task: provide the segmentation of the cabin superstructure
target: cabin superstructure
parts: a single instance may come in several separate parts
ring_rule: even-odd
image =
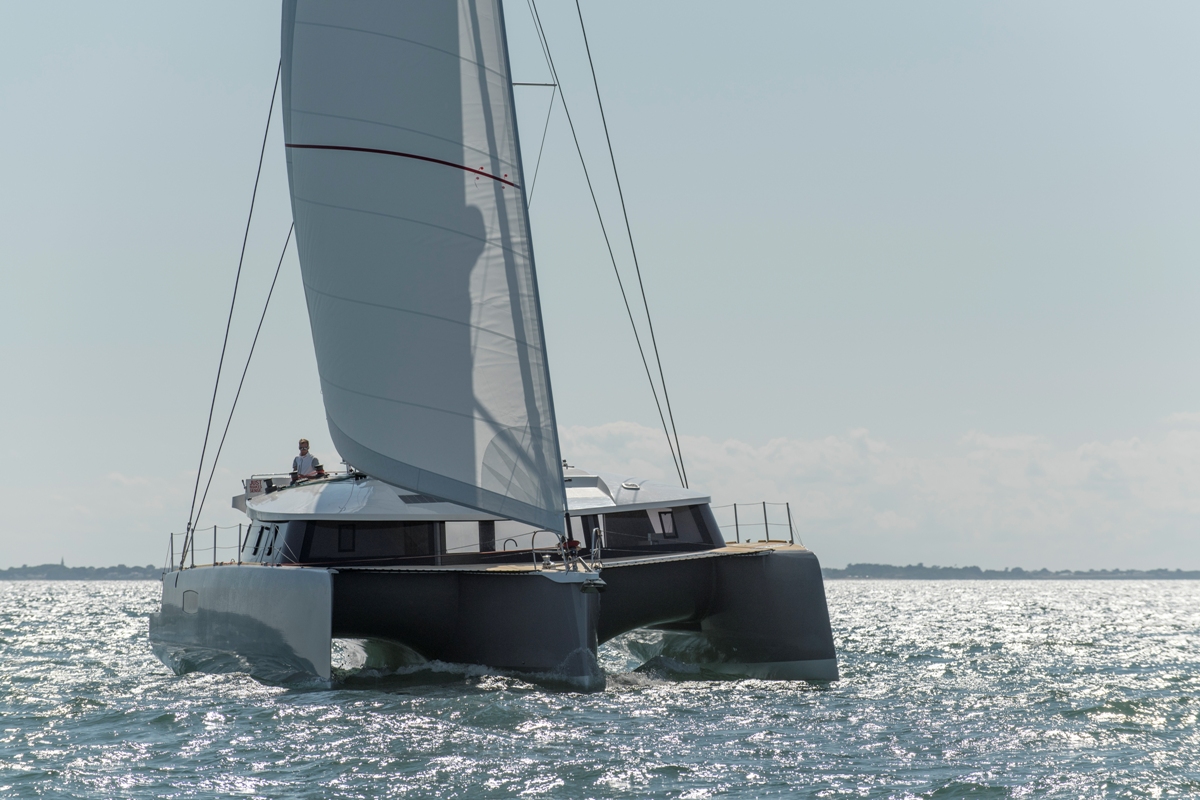
[[[354,470],[291,486],[287,475],[256,476],[244,482],[247,492],[234,498],[234,506],[246,512],[252,522],[240,546],[241,562],[321,566],[410,566],[527,563],[559,550],[559,533],[485,513],[395,487]],[[710,498],[700,492],[612,474],[595,474],[571,467],[562,470],[568,506],[568,541],[578,541],[578,551],[585,557],[602,554],[607,558],[708,550],[726,545],[709,505]]]

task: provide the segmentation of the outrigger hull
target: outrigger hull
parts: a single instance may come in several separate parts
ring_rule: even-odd
[[[601,607],[598,636],[600,643],[631,630],[648,627],[694,634],[689,665],[705,675],[793,680],[838,680],[836,654],[819,561],[813,552],[801,546],[781,544],[731,546],[681,557],[613,562],[603,573],[608,588]]]
[[[788,545],[730,546],[710,551],[613,560],[599,571],[606,587],[601,595],[596,573],[509,565],[478,569],[456,567],[340,568],[217,565],[165,574],[162,611],[151,619],[151,637],[156,653],[177,672],[243,670],[265,680],[332,679],[330,653],[333,638],[380,640],[401,644],[429,660],[482,666],[577,691],[599,691],[606,685],[596,658],[597,645],[629,630],[648,627],[688,632],[700,641],[698,671],[709,677],[828,680],[839,677],[819,564],[810,550]]]
[[[259,565],[218,565],[173,571],[163,575],[161,610],[150,617],[149,634],[154,653],[178,674],[193,671],[221,672],[246,671],[267,682],[286,682],[301,678],[329,679],[331,675],[331,623],[334,571],[326,569],[274,567]]]

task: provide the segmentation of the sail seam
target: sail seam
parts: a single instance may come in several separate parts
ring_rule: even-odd
[[[349,388],[334,382],[324,377],[320,377],[321,383],[349,393],[386,402],[414,407],[445,414],[495,425],[501,427],[512,427],[504,426],[492,417],[480,416],[475,414],[459,412],[443,408],[434,407],[415,402],[385,397]]]
[[[428,221],[352,206],[320,202],[293,193],[294,200],[315,206],[388,218],[447,232],[469,239],[483,243],[486,247],[494,247],[504,252],[513,253],[519,257],[520,253],[514,248],[508,247],[494,240],[469,234],[459,229],[434,224]]]
[[[334,300],[408,314],[429,318],[464,327],[511,341],[536,352],[541,352],[541,348],[510,335],[481,326],[438,315],[377,303],[354,299],[334,294],[316,288],[304,281],[304,286],[306,290]]]
[[[517,184],[504,178],[490,174],[485,171],[437,158],[410,153],[372,148],[336,145],[300,144],[286,143],[285,147],[289,149],[298,149],[340,151],[388,155],[422,161],[455,168],[489,178],[500,183],[516,188],[520,188]]]
[[[474,66],[486,73],[490,73],[506,80],[506,75],[479,62],[450,51],[426,43],[384,33],[347,26],[331,25],[332,24],[296,20],[296,26],[318,27],[355,33],[398,41],[435,52]]]

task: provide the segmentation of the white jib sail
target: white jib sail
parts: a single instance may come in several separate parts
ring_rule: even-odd
[[[561,530],[565,501],[530,236],[500,0],[420,0],[338,3],[284,0],[282,34],[282,87],[287,160],[297,241],[328,425],[338,450],[351,464],[388,483],[545,528]]]

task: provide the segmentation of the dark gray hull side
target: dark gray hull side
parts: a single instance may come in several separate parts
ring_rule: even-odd
[[[400,642],[430,660],[481,665],[590,691],[603,690],[606,680],[596,661],[596,621],[599,609],[598,594],[581,591],[582,573],[424,571],[340,570],[334,580],[332,627],[335,638],[375,638]]]
[[[705,670],[719,674],[785,679],[836,680],[838,676],[835,649],[819,561],[811,551],[797,547],[781,547],[775,550],[685,560],[608,566],[602,573],[608,588],[601,603],[597,638],[600,643],[633,629],[652,627],[698,634],[707,641]]]
[[[631,563],[611,562],[601,573],[608,589],[602,594],[581,594],[577,584],[556,584],[535,573],[417,572],[342,570],[335,576],[333,625],[334,637],[386,639],[402,643],[429,659],[482,665],[545,677],[560,677],[582,687],[602,688],[603,676],[594,668],[596,645],[631,630],[650,627],[689,632],[704,638],[702,671],[716,675],[779,679],[836,680],[839,673],[819,561],[810,550],[782,545],[779,549],[699,554],[689,557]]]

